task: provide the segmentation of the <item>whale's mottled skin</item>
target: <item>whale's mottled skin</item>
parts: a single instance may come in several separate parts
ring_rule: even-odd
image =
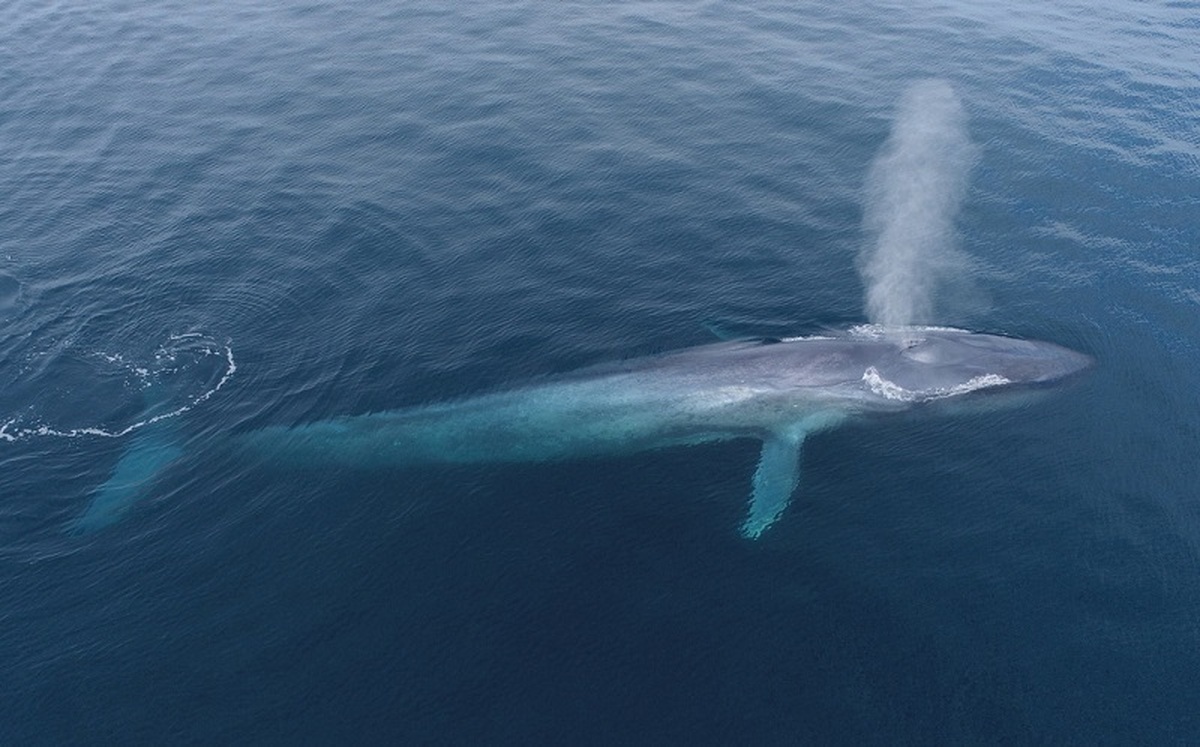
[[[786,507],[799,479],[800,451],[806,436],[860,414],[908,409],[935,400],[970,396],[977,392],[1051,384],[1089,366],[1090,357],[1053,344],[937,327],[888,328],[864,326],[819,337],[718,343],[621,363],[594,367],[532,385],[459,401],[329,420],[291,427],[270,427],[241,436],[239,447],[277,463],[301,466],[343,465],[365,467],[392,465],[537,462],[628,453],[663,447],[754,437],[763,443],[743,535],[754,539],[774,523]]]

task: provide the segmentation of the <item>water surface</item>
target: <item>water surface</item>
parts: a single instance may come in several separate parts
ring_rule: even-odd
[[[0,12],[0,413],[9,440],[0,444],[0,733],[7,743],[394,741],[405,742],[1193,742],[1200,738],[1200,470],[1197,466],[1200,140],[1195,3],[1060,5],[740,3],[277,3],[245,10],[103,2],[12,3]],[[868,176],[911,83],[933,78],[953,87],[975,152],[954,225],[967,279],[933,295],[931,316],[945,324],[1055,341],[1096,357],[1090,377],[1038,405],[990,415],[880,420],[816,436],[806,447],[801,490],[788,514],[756,543],[738,536],[757,446],[740,443],[557,465],[294,474],[220,448],[234,433],[473,395],[590,363],[709,342],[713,327],[744,335],[794,335],[866,320],[860,265]],[[163,413],[183,453],[120,522],[91,534],[72,531],[143,422]]]

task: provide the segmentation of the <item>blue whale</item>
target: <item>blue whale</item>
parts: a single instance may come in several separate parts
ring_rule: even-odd
[[[994,393],[1047,387],[1089,367],[1089,356],[1049,343],[942,327],[886,327],[866,325],[821,336],[717,343],[639,359],[588,368],[528,386],[457,401],[248,432],[239,439],[239,448],[278,464],[306,467],[342,466],[366,468],[401,465],[541,462],[630,453],[664,447],[749,438],[761,440],[762,446],[742,535],[757,538],[780,517],[799,481],[802,446],[808,436],[859,415],[906,410],[942,400],[977,400],[989,407],[1006,399]]]

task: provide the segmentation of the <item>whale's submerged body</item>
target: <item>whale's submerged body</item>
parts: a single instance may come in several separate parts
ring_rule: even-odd
[[[655,448],[746,438],[760,439],[763,447],[754,478],[749,511],[741,529],[744,536],[756,538],[779,518],[799,480],[801,446],[808,435],[860,414],[900,410],[947,398],[969,397],[983,391],[1044,386],[1088,367],[1091,358],[1054,344],[946,328],[865,326],[825,336],[763,341],[725,342],[588,369],[533,385],[454,402],[322,421],[294,427],[271,427],[243,435],[240,446],[278,463],[306,466],[339,465],[369,467],[400,465],[535,462],[631,453]]]

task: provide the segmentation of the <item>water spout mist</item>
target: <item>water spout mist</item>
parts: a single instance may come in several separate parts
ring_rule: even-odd
[[[866,287],[866,310],[872,322],[888,325],[906,325],[933,322],[935,292],[945,284],[966,279],[968,258],[958,249],[954,222],[966,189],[975,149],[968,136],[964,111],[950,84],[940,80],[923,80],[912,85],[902,96],[891,132],[872,165],[867,178],[864,223],[868,238],[859,256],[859,268]]]

